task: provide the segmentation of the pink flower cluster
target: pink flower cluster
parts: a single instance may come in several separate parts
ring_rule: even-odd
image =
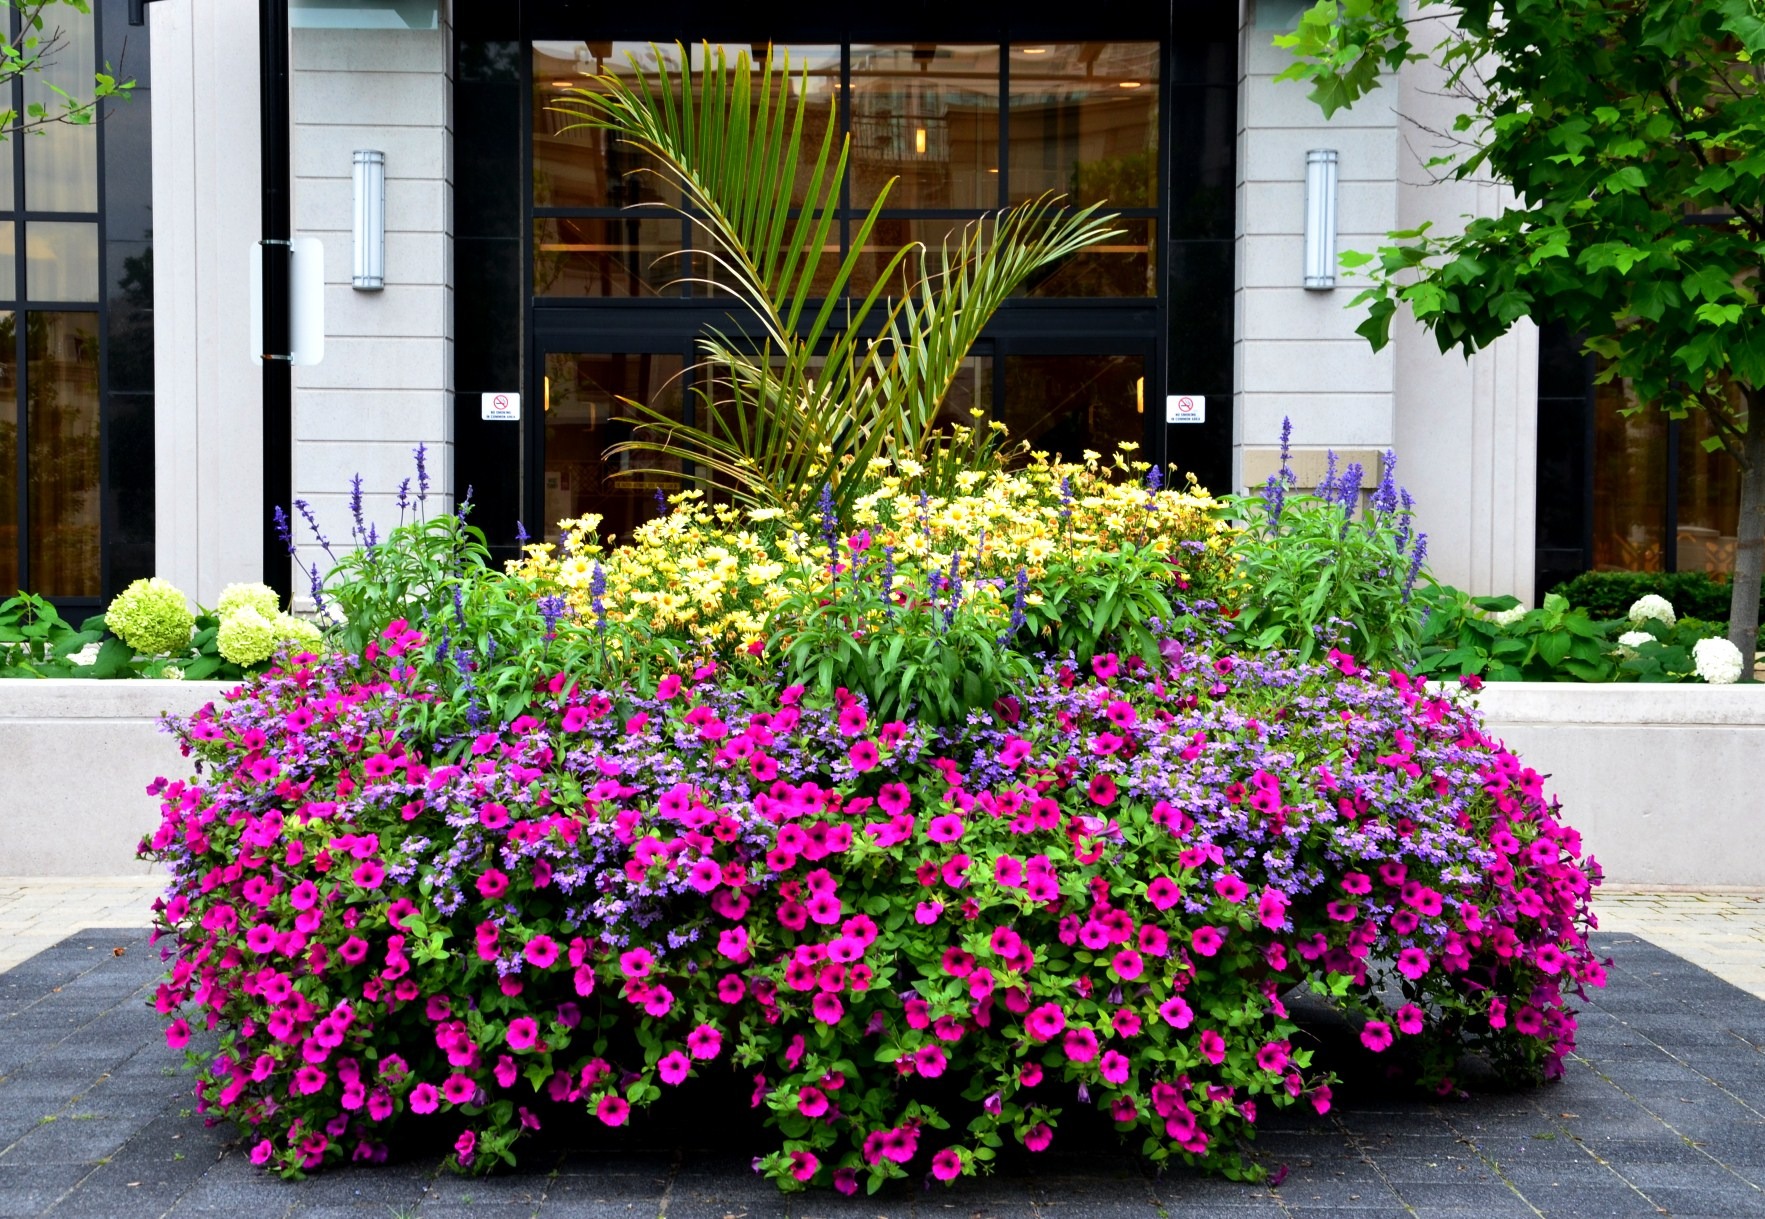
[[[470,731],[437,732],[425,687],[398,659],[422,643],[401,623],[377,656],[276,670],[181,725],[185,747],[207,763],[207,782],[158,782],[161,822],[143,848],[173,871],[158,912],[170,967],[157,997],[174,1048],[197,1044],[198,1105],[247,1129],[255,1161],[289,1172],[382,1155],[394,1123],[438,1124],[462,1169],[485,1170],[555,1111],[588,1112],[608,1127],[713,1071],[757,1070],[751,1102],[782,1137],[758,1165],[785,1188],[922,1174],[945,1182],[985,1164],[1004,1137],[1045,1150],[1067,1105],[1088,1102],[1147,1139],[1150,1157],[1230,1166],[1260,1113],[1301,1102],[1326,1111],[1332,1082],[1302,1045],[1280,995],[1307,978],[1338,983],[1366,1019],[1361,1040],[1442,1089],[1467,1041],[1519,1074],[1551,1074],[1574,1043],[1570,994],[1603,978],[1583,935],[1595,871],[1543,795],[1540,777],[1483,732],[1472,712],[1397,675],[1222,656],[1173,641],[1156,664],[1104,654],[1084,673],[1060,665],[986,717],[946,730],[873,720],[861,699],[720,683],[714,667],[664,677],[654,690],[582,690],[567,673],[547,674],[516,718]],[[946,1116],[932,1098],[960,1079],[972,1111]],[[1401,979],[1407,1001],[1388,1012],[1377,998],[1387,972]]]

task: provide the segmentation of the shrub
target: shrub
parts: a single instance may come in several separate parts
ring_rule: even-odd
[[[292,1174],[346,1157],[379,1158],[391,1129],[415,1121],[453,1139],[455,1166],[477,1171],[508,1160],[522,1134],[571,1111],[617,1126],[664,1093],[725,1070],[753,1076],[753,1103],[782,1139],[759,1163],[782,1186],[876,1184],[925,1165],[940,1179],[982,1169],[1007,1137],[1040,1151],[1074,1099],[1106,1109],[1154,1162],[1172,1156],[1242,1174],[1238,1140],[1270,1108],[1330,1099],[1279,998],[1305,981],[1369,1018],[1361,1038],[1370,1049],[1409,1048],[1419,1080],[1447,1089],[1467,1043],[1520,1077],[1557,1072],[1574,1039],[1566,992],[1602,977],[1581,933],[1595,871],[1542,797],[1540,777],[1483,734],[1472,711],[1332,652],[1327,665],[1232,657],[1193,639],[1161,639],[1154,662],[1102,652],[1085,669],[1051,664],[991,712],[936,729],[914,720],[883,720],[849,692],[822,699],[705,665],[646,686],[587,687],[538,642],[523,655],[479,653],[466,668],[481,690],[516,674],[528,693],[524,712],[471,726],[438,676],[457,661],[406,622],[392,622],[357,657],[297,658],[179,726],[184,746],[206,764],[207,782],[156,784],[163,820],[144,848],[174,876],[158,914],[173,960],[157,998],[174,1047],[191,1037],[182,1003],[221,1040],[194,1061],[201,1110],[240,1123],[257,1161]]]
[[[1617,619],[1625,617],[1631,604],[1645,595],[1657,595],[1669,600],[1680,614],[1718,623],[1726,623],[1730,606],[1730,583],[1700,571],[1674,572],[1612,572],[1597,571],[1584,573],[1558,586],[1555,590],[1573,605],[1584,608],[1595,619]]]
[[[1330,453],[1327,475],[1314,494],[1300,492],[1288,461],[1292,422],[1283,420],[1281,471],[1270,477],[1260,495],[1227,497],[1226,514],[1239,531],[1231,543],[1241,606],[1230,639],[1250,649],[1294,648],[1304,660],[1335,642],[1378,666],[1413,664],[1421,615],[1411,596],[1426,561],[1426,535],[1413,532],[1411,495],[1394,483],[1395,454],[1385,453],[1379,481],[1363,506],[1363,470],[1354,462],[1338,473],[1335,453]]]
[[[1419,590],[1417,598],[1425,610],[1416,673],[1435,677],[1474,676],[1496,681],[1689,681],[1698,677],[1693,651],[1698,641],[1722,635],[1722,627],[1687,616],[1672,620],[1671,608],[1640,601],[1644,612],[1614,621],[1594,621],[1584,609],[1573,607],[1558,593],[1547,594],[1541,607],[1527,612],[1514,597],[1474,597],[1452,586],[1436,585]]]

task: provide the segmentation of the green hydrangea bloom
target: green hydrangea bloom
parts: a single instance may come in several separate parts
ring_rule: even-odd
[[[227,660],[245,668],[268,659],[274,651],[277,641],[274,626],[270,620],[250,606],[241,606],[221,618],[216,638],[219,652]]]
[[[278,644],[286,644],[291,652],[305,651],[318,654],[323,652],[323,634],[314,623],[287,613],[279,613],[271,622]]]
[[[181,654],[188,648],[194,623],[194,617],[182,592],[163,579],[155,577],[135,580],[113,600],[105,615],[106,626],[137,653],[146,655]]]
[[[239,608],[250,607],[267,620],[274,620],[280,609],[279,600],[274,590],[261,583],[239,583],[228,585],[221,593],[216,608],[219,617],[225,618]]]

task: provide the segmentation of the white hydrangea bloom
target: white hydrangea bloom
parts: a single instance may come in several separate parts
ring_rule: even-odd
[[[1697,641],[1693,647],[1694,667],[1699,677],[1711,684],[1731,684],[1737,682],[1742,672],[1743,660],[1740,650],[1728,640],[1723,638],[1710,638]]]
[[[1632,624],[1639,624],[1650,619],[1659,621],[1669,628],[1675,624],[1676,618],[1672,605],[1664,598],[1655,594],[1647,594],[1635,601],[1629,609],[1627,617]]]
[[[1632,649],[1653,641],[1653,636],[1644,631],[1631,631],[1620,635],[1617,641],[1622,648]]]
[[[1530,611],[1522,604],[1503,611],[1489,613],[1489,620],[1497,626],[1505,627],[1521,620]]]

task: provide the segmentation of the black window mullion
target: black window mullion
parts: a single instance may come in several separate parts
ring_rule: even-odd
[[[15,367],[15,471],[16,569],[20,589],[31,589],[28,540],[30,535],[28,481],[29,430],[26,392],[27,366],[25,357],[28,316],[25,308],[26,258],[24,152],[22,136],[15,130],[9,133],[7,154],[13,158],[13,196],[10,202],[13,218],[15,281],[14,285]],[[23,76],[16,76],[11,83],[11,105],[15,116],[23,116]],[[9,5],[9,32],[15,46],[20,35],[21,12]]]
[[[1009,58],[1011,43],[1008,37],[1000,43],[999,118],[998,122],[997,175],[996,206],[1002,210],[1009,204],[1009,133],[1010,63]],[[1002,396],[1002,377],[999,381]]]
[[[109,342],[106,294],[109,249],[106,216],[106,125],[99,120],[95,140],[94,155],[96,159],[95,183],[97,212],[97,268],[98,276],[96,310],[97,353],[99,538],[98,543],[99,593],[102,600],[112,589],[110,556],[115,532],[115,504],[111,493],[110,460],[111,415],[109,389]],[[103,63],[105,45],[103,17],[105,4],[92,4],[94,63],[86,65],[94,73]]]

